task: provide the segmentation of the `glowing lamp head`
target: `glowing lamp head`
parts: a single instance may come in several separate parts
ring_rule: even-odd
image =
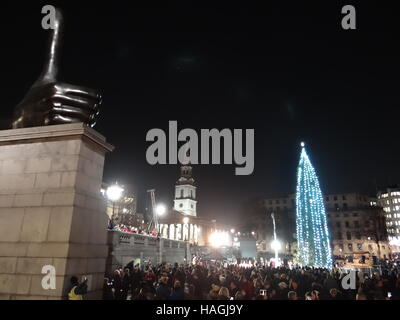
[[[281,249],[281,243],[277,240],[273,240],[271,244],[271,247],[272,249],[277,251]]]
[[[124,191],[124,189],[118,185],[117,184],[107,188],[106,195],[109,200],[113,201],[117,201],[121,198]]]
[[[304,148],[305,147],[305,143],[303,142],[301,142],[301,147]]]
[[[234,231],[236,230],[232,229],[229,231],[233,234],[236,232]]]
[[[164,205],[158,205],[156,208],[156,213],[158,216],[162,216],[166,213],[166,209]]]
[[[184,217],[183,219],[183,223],[186,224],[190,223],[189,222],[189,218],[188,217]]]
[[[228,246],[230,242],[230,238],[228,234],[223,232],[216,232],[212,233],[209,239],[210,242],[212,246],[217,248],[218,247]]]

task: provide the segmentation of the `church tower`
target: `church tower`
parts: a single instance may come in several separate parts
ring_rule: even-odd
[[[192,168],[189,163],[189,165],[185,165],[181,166],[181,177],[177,182],[175,187],[175,191],[174,210],[179,212],[185,215],[192,216],[197,216],[196,207],[197,202],[196,199],[196,187],[194,181],[192,177]]]

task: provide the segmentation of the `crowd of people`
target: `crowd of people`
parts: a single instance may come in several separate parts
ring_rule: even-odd
[[[242,267],[238,265],[224,266],[216,263],[212,264],[183,265],[173,264],[148,265],[142,268],[138,265],[134,266],[132,263],[124,268],[115,270],[113,274],[104,280],[104,300],[111,300],[252,300],[400,300],[400,271],[396,265],[383,269],[381,273],[367,274],[356,273],[356,289],[343,288],[342,278],[346,275],[337,271],[329,271],[324,269],[304,268],[272,267],[262,266]]]
[[[108,227],[109,231],[110,230],[118,231],[126,233],[137,234],[155,237],[159,236],[155,230],[150,232],[149,232],[146,230],[131,226],[129,226],[122,224],[113,225],[110,221]]]

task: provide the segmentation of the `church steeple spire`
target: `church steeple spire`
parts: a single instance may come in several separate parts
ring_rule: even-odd
[[[187,180],[188,180],[192,179],[193,181],[192,174],[192,168],[189,163],[188,165],[185,165],[181,166],[181,178],[183,178]]]
[[[192,176],[192,167],[189,162],[189,164],[185,165],[182,165],[180,171],[181,169],[181,174],[180,178],[177,182],[177,185],[194,185],[194,180]]]
[[[185,215],[197,216],[196,209],[196,203],[197,205],[196,196],[196,188],[192,174],[192,167],[189,162],[189,164],[181,166],[181,175],[175,186],[175,192],[174,209],[179,212]]]

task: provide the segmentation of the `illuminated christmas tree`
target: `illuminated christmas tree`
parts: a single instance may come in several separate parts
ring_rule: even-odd
[[[321,268],[332,269],[332,256],[329,239],[329,233],[327,224],[326,213],[322,194],[316,173],[306,152],[304,143],[301,143],[302,148],[300,160],[298,167],[297,176],[296,207],[296,223],[298,251],[298,261],[300,265]]]

